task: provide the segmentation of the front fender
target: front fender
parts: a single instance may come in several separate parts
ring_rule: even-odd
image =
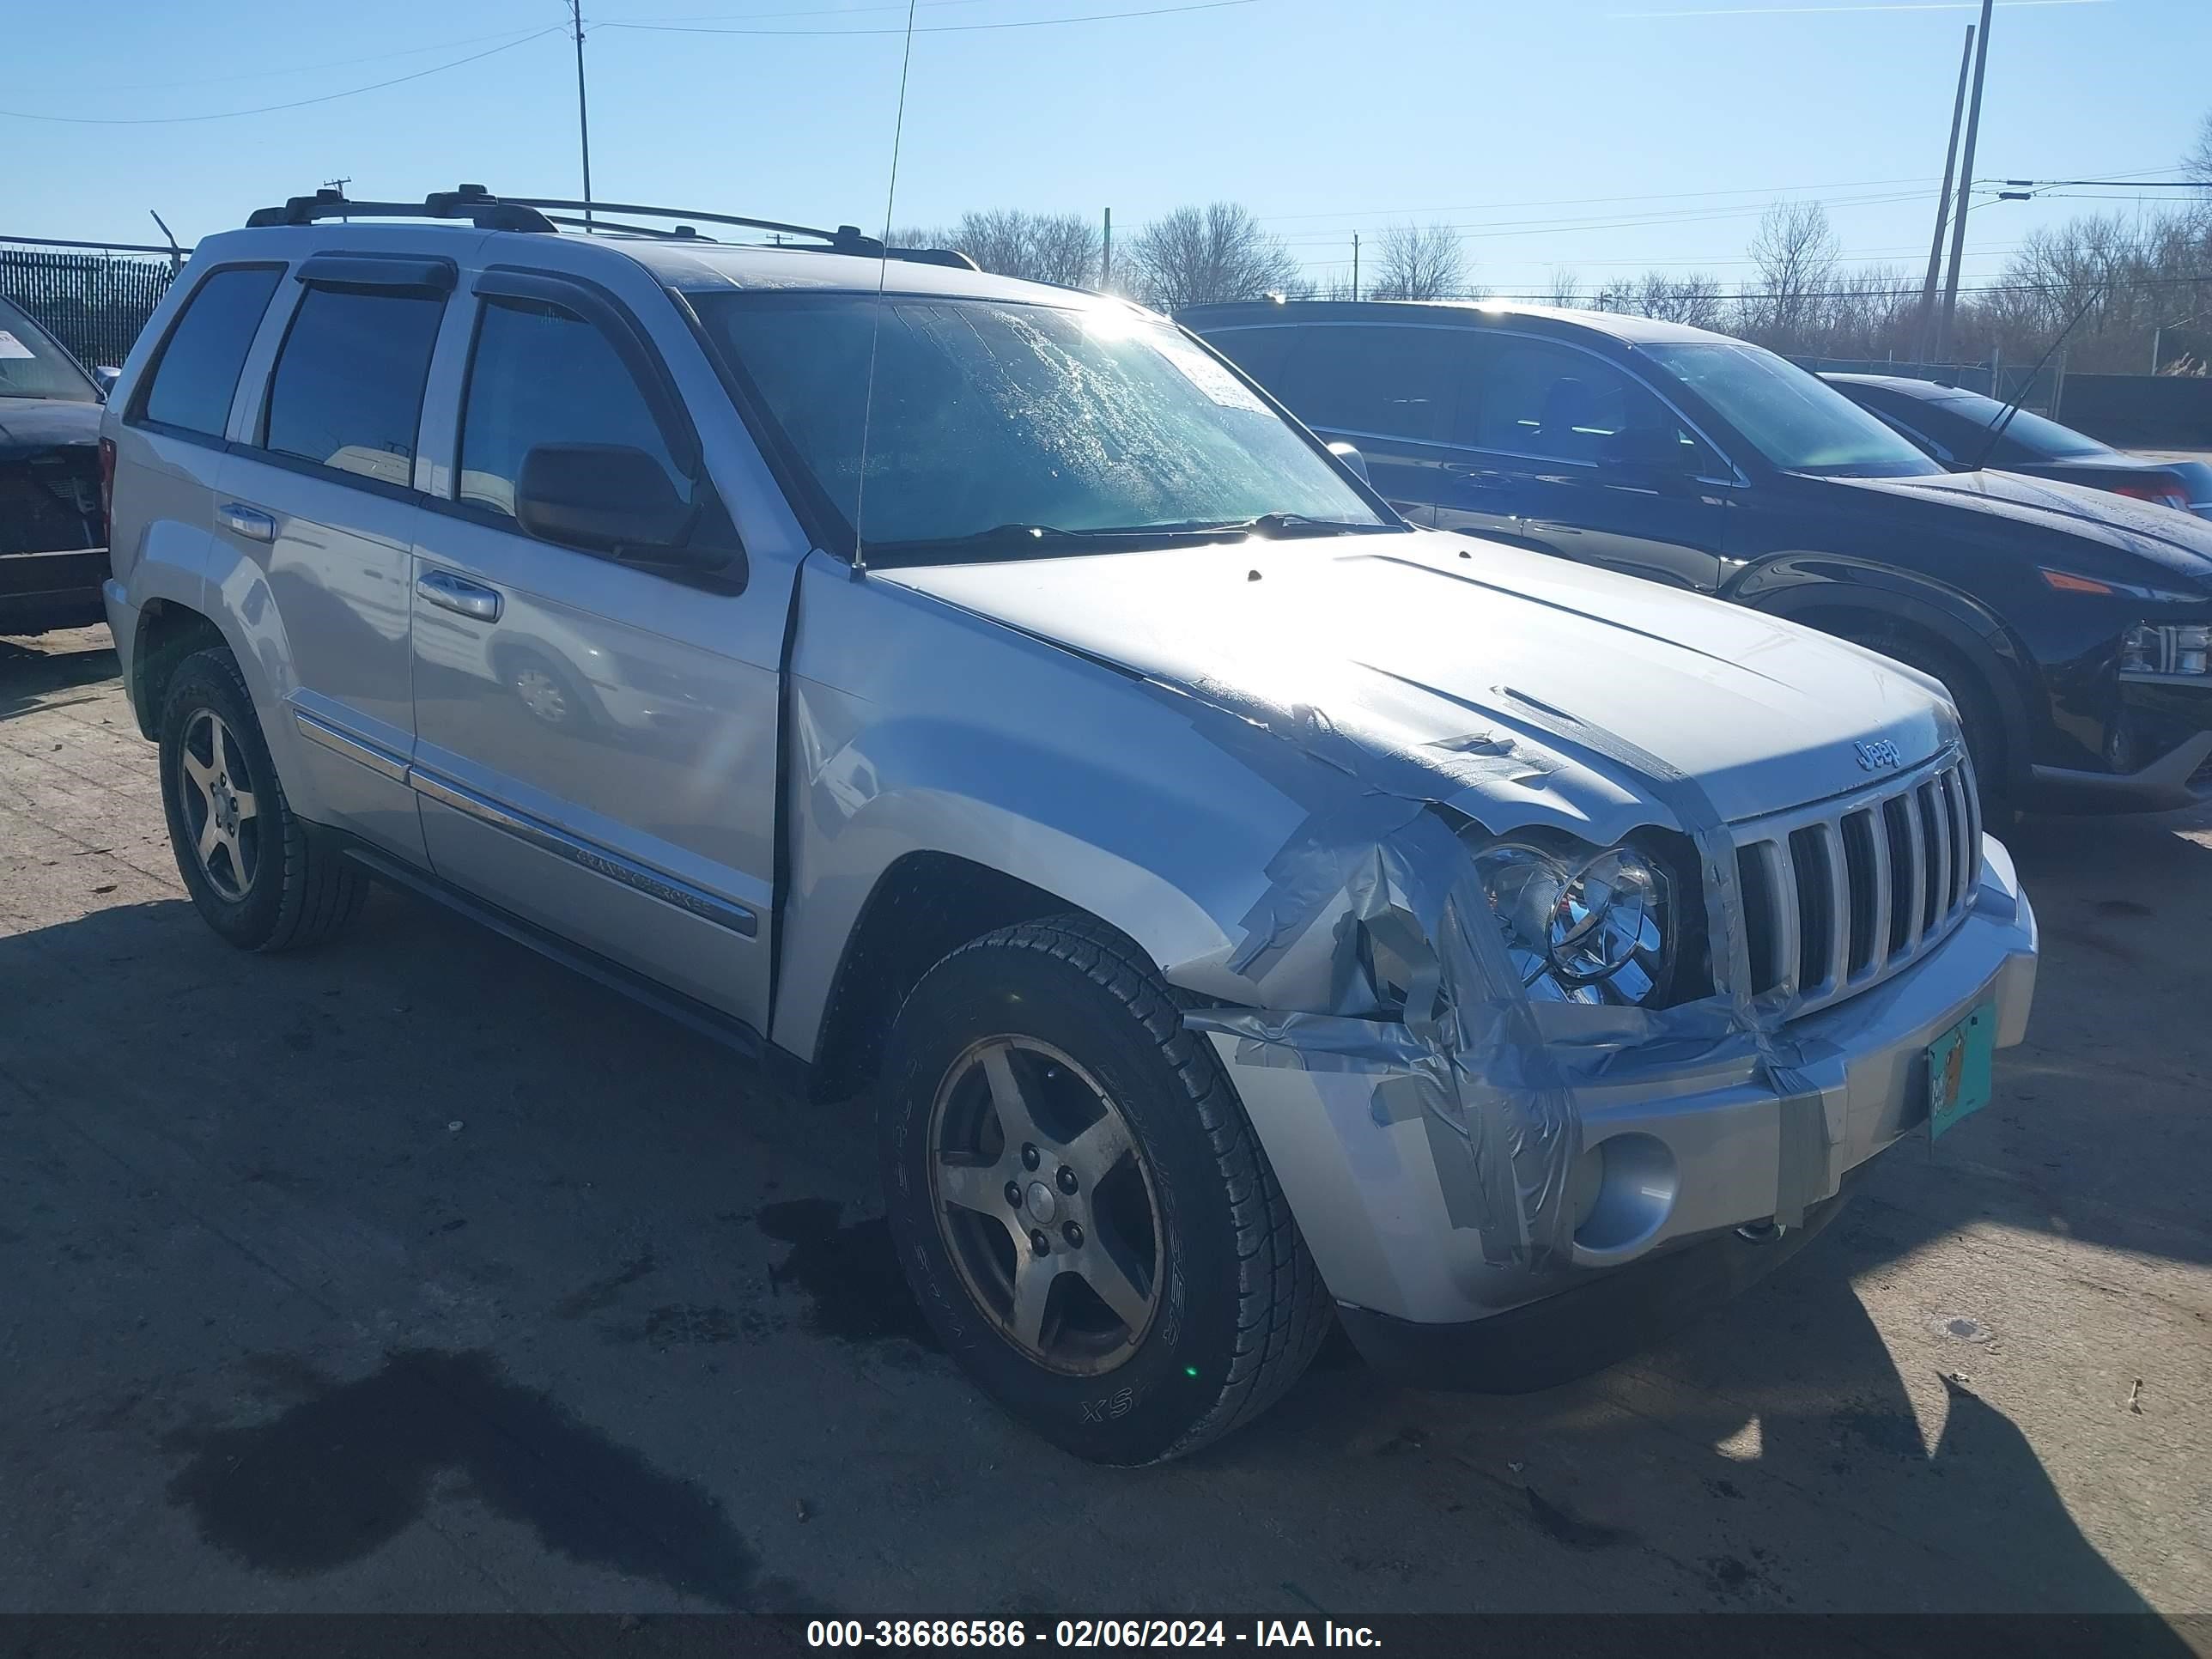
[[[1920,631],[1940,641],[1977,672],[1990,689],[2004,726],[2009,753],[2021,760],[2021,772],[2047,726],[2046,708],[2029,652],[2000,617],[1972,596],[1943,583],[1876,562],[1826,552],[1797,551],[1777,555],[1741,574],[1723,595],[1751,608],[1828,631],[1822,617],[1860,611]]]

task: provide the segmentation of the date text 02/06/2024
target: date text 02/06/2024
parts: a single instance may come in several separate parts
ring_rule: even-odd
[[[812,1648],[999,1649],[1034,1645],[1066,1649],[1222,1648],[1235,1644],[1257,1648],[1319,1647],[1372,1649],[1382,1645],[1371,1626],[1303,1620],[1255,1620],[1243,1626],[1219,1620],[1076,1619],[1058,1620],[1048,1629],[1019,1620],[811,1620],[806,1628],[807,1644]]]

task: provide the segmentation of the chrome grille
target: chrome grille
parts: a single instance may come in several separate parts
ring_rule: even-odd
[[[1857,993],[1903,969],[1947,936],[1966,915],[1979,874],[1981,822],[1970,770],[1963,759],[1953,754],[1876,790],[1741,823],[1735,830],[1753,994],[1778,993],[1792,1013],[1807,1012]]]

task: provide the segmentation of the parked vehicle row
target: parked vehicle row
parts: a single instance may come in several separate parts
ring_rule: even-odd
[[[105,416],[115,532],[106,607],[192,902],[220,935],[249,951],[303,945],[341,929],[373,875],[426,893],[779,1066],[817,1100],[870,1093],[897,1255],[945,1348],[1007,1410],[1082,1456],[1131,1464],[1179,1455],[1251,1419],[1296,1378],[1334,1318],[1377,1364],[1425,1379],[1528,1386],[1601,1364],[1780,1261],[1834,1213],[1855,1171],[1905,1138],[1942,1132],[1989,1098],[1991,1050],[2022,1037],[2036,970],[2035,918],[1983,815],[1953,703],[1936,682],[1790,619],[1705,597],[1743,553],[1700,514],[1756,516],[1761,489],[1940,523],[1961,489],[1900,466],[1887,432],[1732,347],[1651,333],[1628,356],[1581,346],[1563,323],[1426,312],[1418,340],[1353,322],[1310,337],[1387,347],[1352,406],[1308,407],[1370,453],[1376,489],[1192,336],[1121,301],[991,276],[840,230],[763,246],[555,230],[553,210],[466,188],[404,205],[301,197],[204,241],[134,350]],[[2098,580],[2147,560],[2021,507],[2020,521]],[[1565,509],[1485,495],[1595,489],[1601,559],[1572,559]],[[1261,373],[1298,403],[1304,330],[1255,313],[1283,338]],[[1781,587],[1846,586],[1835,551],[1785,561]],[[1499,401],[1468,397],[1461,349],[1502,351]],[[1674,514],[1673,532],[1636,529],[1629,501]]]
[[[2157,460],[2126,453],[2052,420],[1971,391],[1908,377],[1829,374],[1823,378],[1952,471],[1972,471],[1987,468],[2091,487],[2212,519],[2212,466],[2199,461]]]
[[[2066,482],[1983,469],[1955,474],[1822,380],[1761,349],[1695,329],[1614,315],[1486,303],[1268,302],[1194,308],[1182,318],[1323,435],[1358,447],[1376,486],[1408,520],[1725,599],[1855,641],[1939,679],[1956,704],[1992,815],[2019,807],[2142,811],[2212,799],[2212,527],[2184,514]]]

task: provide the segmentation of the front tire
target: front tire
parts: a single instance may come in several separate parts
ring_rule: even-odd
[[[1980,676],[1954,653],[1911,631],[1885,629],[1854,637],[1857,643],[1940,681],[1959,712],[1961,737],[1972,761],[1984,823],[1996,830],[2009,823],[2014,815],[2008,745],[1996,696]]]
[[[905,1273],[945,1348],[1003,1409],[1066,1450],[1102,1464],[1142,1465],[1181,1455],[1245,1423],[1273,1403],[1304,1370],[1329,1324],[1327,1295],[1264,1155],[1210,1046],[1184,1030],[1170,992],[1125,938],[1090,918],[1071,915],[1005,928],[955,951],[927,973],[902,1008],[890,1040],[879,1120],[892,1233]]]
[[[216,933],[240,949],[270,952],[313,945],[341,930],[359,914],[368,886],[364,873],[309,836],[306,824],[291,811],[238,665],[227,649],[198,651],[179,665],[170,682],[158,727],[162,797],[173,854],[195,907]]]

